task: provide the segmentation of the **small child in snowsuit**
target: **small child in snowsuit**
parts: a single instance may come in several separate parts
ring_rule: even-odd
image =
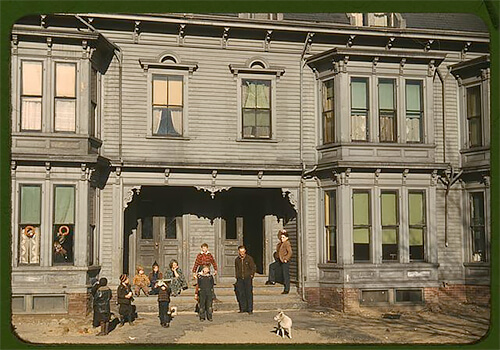
[[[212,309],[214,290],[214,280],[213,275],[210,274],[210,267],[205,265],[202,270],[197,276],[198,292],[199,314],[200,320],[203,321],[207,319],[212,322],[213,307]]]
[[[133,282],[135,289],[135,295],[138,296],[140,295],[140,291],[142,288],[143,293],[147,296],[149,296],[149,289],[150,281],[147,275],[145,275],[144,270],[140,265],[138,268],[137,266],[137,273],[134,277]]]
[[[166,328],[169,327],[171,319],[169,311],[169,307],[171,290],[169,284],[161,280],[156,283],[159,288],[158,294],[159,314],[160,322],[161,326]]]
[[[120,322],[120,326],[123,326],[126,321],[128,321],[130,325],[133,325],[134,316],[134,305],[132,305],[133,298],[133,294],[129,282],[130,282],[128,277],[125,273],[120,276],[120,284],[117,290],[117,302],[119,305]]]

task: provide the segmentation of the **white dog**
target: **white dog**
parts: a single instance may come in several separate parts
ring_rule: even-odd
[[[274,320],[278,322],[278,326],[277,328],[276,335],[280,336],[280,334],[283,339],[285,335],[285,332],[291,340],[292,336],[291,332],[292,324],[292,319],[286,315],[285,315],[283,311],[280,311],[274,318]]]

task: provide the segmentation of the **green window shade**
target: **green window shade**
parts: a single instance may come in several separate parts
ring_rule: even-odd
[[[360,225],[369,225],[369,193],[365,192],[358,193],[353,193],[354,209],[354,217],[353,223],[355,226]]]
[[[369,229],[367,228],[361,228],[357,229],[354,229],[353,234],[353,243],[358,244],[369,244],[370,241],[369,236]]]
[[[56,186],[55,190],[54,211],[54,224],[74,224],[74,220],[75,192],[74,187],[68,186]]]
[[[41,186],[21,186],[21,203],[20,224],[32,224],[39,225],[41,221]]]
[[[409,245],[412,246],[422,246],[423,244],[423,229],[420,229],[410,228],[409,233]]]
[[[242,85],[243,93],[243,108],[270,108],[270,81],[260,81],[244,80]]]
[[[351,84],[351,107],[354,109],[362,109],[367,110],[367,79],[361,79],[352,79]]]
[[[396,193],[382,193],[381,196],[382,210],[381,208],[382,214],[382,226],[386,226],[397,225],[397,200]]]
[[[480,116],[481,114],[481,103],[480,86],[479,85],[469,88],[467,88],[467,117]]]
[[[397,244],[397,233],[396,229],[383,229],[382,232],[382,243],[385,244]]]
[[[380,80],[379,83],[379,109],[389,110],[393,110],[394,108],[394,81],[392,80]]]
[[[424,212],[424,197],[423,193],[409,193],[409,225],[425,225]]]
[[[421,111],[421,82],[419,81],[407,81],[406,84],[406,110],[409,111]]]

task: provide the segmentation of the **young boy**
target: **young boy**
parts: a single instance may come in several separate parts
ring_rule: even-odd
[[[149,286],[150,282],[148,276],[144,274],[144,270],[141,266],[137,266],[137,274],[134,276],[133,283],[135,287],[135,295],[138,296],[140,295],[140,291],[142,288],[143,293],[147,296],[149,296]]]
[[[169,312],[169,307],[171,290],[168,284],[168,279],[167,282],[160,280],[156,283],[159,288],[158,294],[159,314],[160,322],[161,326],[165,328],[169,327],[170,320],[171,320]]]
[[[203,321],[207,319],[212,322],[212,317],[213,311],[212,307],[214,291],[214,279],[210,272],[210,266],[205,265],[200,273],[198,273],[197,281],[199,289],[198,291],[199,313],[200,320]]]
[[[214,275],[216,275],[218,271],[217,264],[212,254],[208,250],[208,244],[204,242],[201,246],[201,252],[197,256],[192,270],[193,276],[196,280],[197,276],[197,273],[200,272],[204,265],[209,267],[213,266],[214,271]],[[218,300],[214,291],[213,296],[214,300],[218,303]],[[198,286],[196,284],[195,295],[198,291]]]
[[[101,326],[101,331],[96,335],[100,336],[109,334],[109,323],[111,314],[110,309],[110,300],[112,297],[112,293],[111,289],[107,285],[107,279],[103,277],[99,279],[98,287],[94,294],[94,309],[96,320]]]
[[[126,274],[122,274],[120,277],[120,284],[117,290],[117,302],[119,305],[120,323],[122,327],[127,320],[131,326],[133,326],[134,310],[132,303],[133,299],[133,294],[131,290],[130,281]]]

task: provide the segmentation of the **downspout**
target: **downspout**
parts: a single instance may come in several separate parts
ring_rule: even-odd
[[[298,228],[298,235],[300,239],[298,239],[298,252],[297,256],[299,257],[298,271],[299,279],[299,285],[301,292],[301,299],[305,302],[305,280],[303,264],[304,238],[304,220],[303,216],[304,200],[303,201],[304,193],[304,183],[305,165],[303,155],[303,100],[302,102],[303,94],[303,69],[305,65],[304,57],[313,35],[313,33],[308,33],[303,46],[299,64],[299,143],[299,156],[301,168],[301,177],[299,187],[299,198],[298,209],[299,215],[297,216],[298,220],[297,226]]]

